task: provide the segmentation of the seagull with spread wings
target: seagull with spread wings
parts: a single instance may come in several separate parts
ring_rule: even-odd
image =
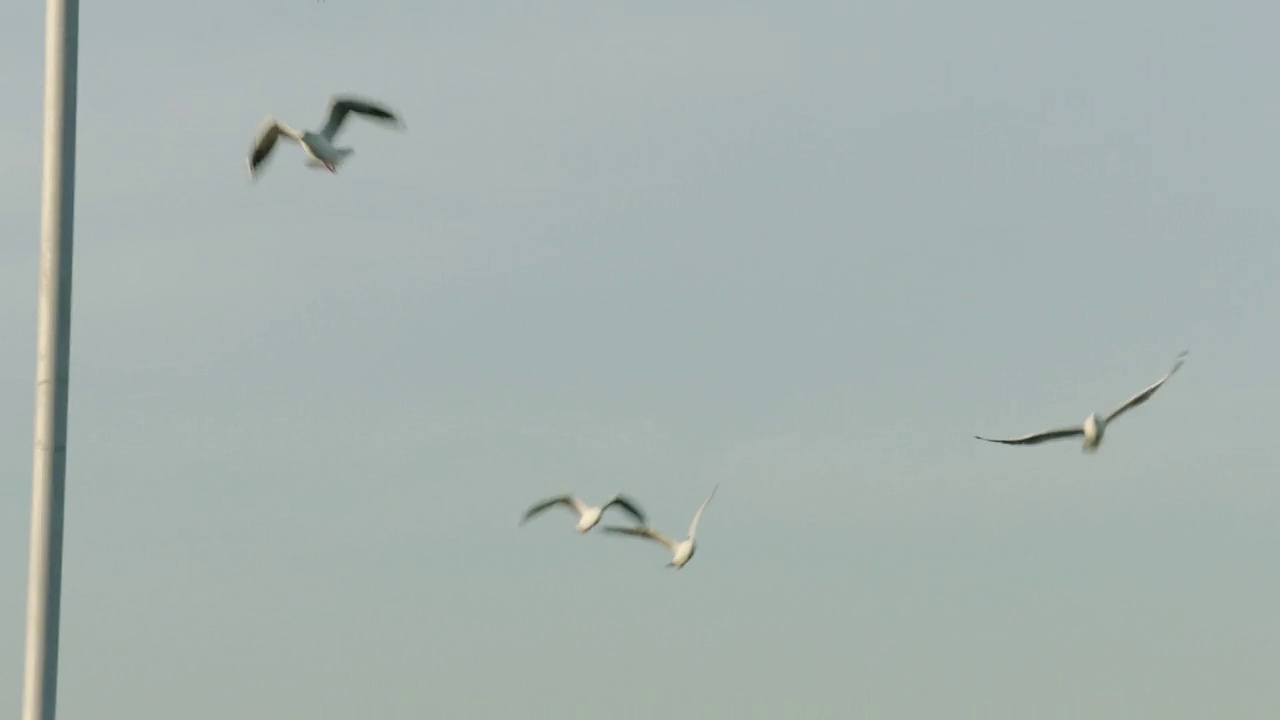
[[[248,162],[250,178],[256,177],[259,168],[267,159],[281,137],[285,137],[298,143],[307,155],[306,165],[315,168],[323,168],[335,174],[337,166],[354,153],[353,149],[335,146],[334,141],[345,120],[352,113],[402,128],[402,121],[391,111],[374,103],[350,97],[335,97],[331,99],[326,123],[320,131],[299,131],[282,122],[269,118],[263,127],[252,149]]]
[[[587,504],[575,496],[569,494],[553,497],[535,504],[529,508],[521,520],[521,524],[557,505],[564,505],[578,514],[579,518],[576,528],[579,533],[586,533],[599,523],[605,510],[616,505],[643,525],[646,521],[644,512],[635,501],[620,493],[616,495],[602,506],[598,507]]]
[[[604,530],[611,533],[624,534],[651,540],[667,547],[672,553],[672,560],[668,563],[667,567],[681,568],[691,560],[696,550],[695,536],[700,519],[705,509],[718,488],[718,483],[694,515],[689,528],[687,538],[682,541],[676,542],[661,533],[646,526],[630,528],[611,526],[606,526]]]
[[[1107,426],[1126,412],[1146,402],[1182,365],[1187,354],[1184,350],[1176,358],[1172,369],[1160,379],[1132,397],[1105,417],[1099,417],[1097,413],[1090,414],[1081,425],[1044,431],[1012,439],[994,439],[978,436],[974,438],[989,442],[1013,445],[1033,445],[1052,440],[1084,436],[1082,452],[1096,452],[1101,444]]]

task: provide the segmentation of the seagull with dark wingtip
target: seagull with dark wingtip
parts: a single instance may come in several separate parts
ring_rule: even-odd
[[[1052,440],[1084,436],[1082,452],[1096,452],[1101,444],[1106,428],[1124,413],[1146,402],[1182,365],[1187,354],[1184,350],[1176,358],[1172,369],[1157,381],[1129,399],[1104,418],[1095,413],[1090,414],[1081,425],[1056,429],[1035,433],[1012,439],[994,439],[978,436],[974,438],[989,442],[1013,445],[1033,445]]]
[[[566,494],[548,499],[535,504],[527,510],[521,521],[522,525],[534,517],[557,505],[564,505],[574,511],[580,517],[575,528],[580,533],[586,533],[599,523],[605,510],[616,505],[630,515],[643,526],[646,521],[644,512],[636,502],[622,494],[616,495],[602,506],[598,507],[590,505],[570,494]]]
[[[307,155],[306,165],[315,168],[322,168],[336,174],[337,166],[354,153],[353,149],[335,146],[334,141],[348,115],[352,113],[398,127],[403,127],[401,120],[389,110],[371,102],[351,97],[335,97],[331,99],[326,123],[320,131],[299,131],[282,122],[269,118],[263,127],[252,149],[248,162],[250,178],[255,178],[259,167],[266,161],[281,136],[285,137],[298,143]]]
[[[687,538],[678,542],[655,530],[644,525],[633,528],[607,526],[603,529],[608,533],[624,534],[650,540],[666,547],[672,554],[672,559],[666,567],[681,569],[691,560],[696,550],[696,533],[701,516],[718,488],[717,484],[695,514],[692,519]]]

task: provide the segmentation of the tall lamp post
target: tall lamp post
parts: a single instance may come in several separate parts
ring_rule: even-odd
[[[79,0],[47,0],[42,201],[32,508],[22,720],[54,720],[56,708],[64,508],[72,278]]]

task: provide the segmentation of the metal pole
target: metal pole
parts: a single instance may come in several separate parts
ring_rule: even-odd
[[[78,45],[78,0],[47,0],[41,250],[39,289],[33,481],[23,708],[22,720],[54,720],[56,705],[62,559],[72,277]]]

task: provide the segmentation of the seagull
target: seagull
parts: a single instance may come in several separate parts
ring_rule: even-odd
[[[974,437],[983,441],[1014,445],[1035,445],[1046,441],[1080,436],[1084,437],[1082,452],[1096,452],[1102,441],[1106,427],[1127,411],[1144,403],[1181,367],[1188,353],[1184,351],[1177,355],[1173,367],[1161,378],[1125,402],[1104,418],[1093,412],[1078,426],[1056,429],[1027,435],[1019,438],[1002,440],[976,436]]]
[[[355,113],[400,127],[404,125],[394,113],[373,103],[350,97],[333,97],[330,102],[328,116],[325,124],[319,132],[296,130],[286,124],[269,117],[260,132],[248,160],[248,169],[251,178],[255,177],[258,168],[267,158],[282,135],[298,143],[307,155],[306,165],[315,168],[322,167],[335,174],[337,166],[354,152],[352,148],[336,147],[333,142],[349,113]]]
[[[698,524],[703,512],[718,488],[718,483],[695,514],[691,522],[686,540],[675,542],[661,533],[646,526],[630,528],[611,526],[606,526],[604,530],[611,533],[624,534],[649,539],[667,547],[673,554],[672,560],[665,566],[680,569],[689,562],[695,553],[696,547],[695,537]]]
[[[646,522],[644,512],[634,501],[622,494],[617,494],[602,506],[597,507],[587,504],[575,496],[566,494],[544,500],[530,507],[522,519],[521,525],[557,504],[566,505],[580,515],[575,529],[580,533],[586,533],[600,522],[603,512],[612,506],[616,505],[632,516],[642,525]]]

